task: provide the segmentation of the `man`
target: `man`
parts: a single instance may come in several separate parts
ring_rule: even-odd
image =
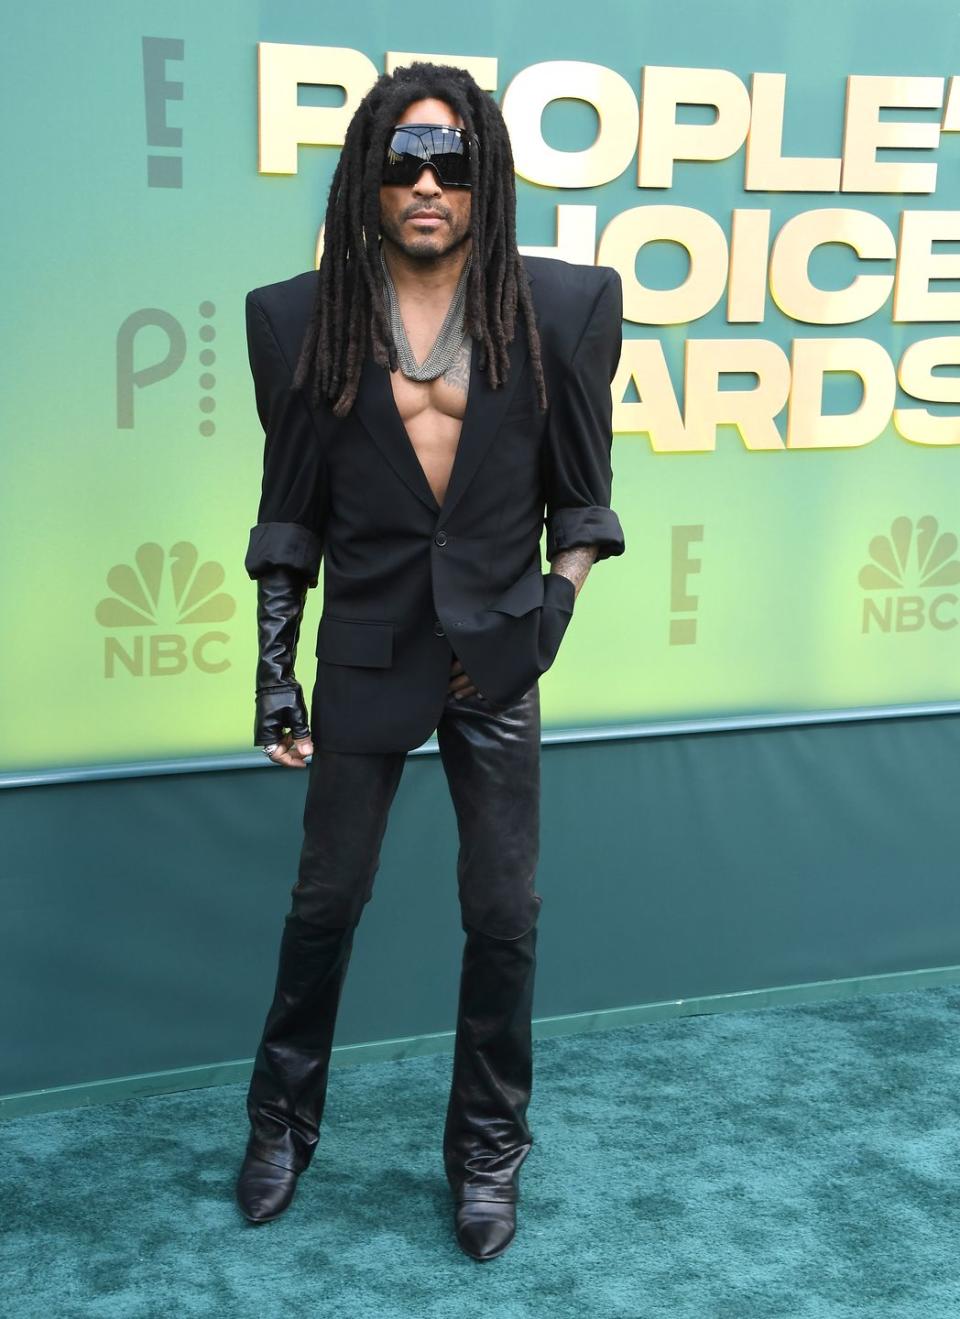
[[[371,895],[387,818],[408,752],[436,733],[459,830],[458,888],[464,944],[451,1089],[443,1136],[444,1169],[453,1194],[455,1238],[466,1253],[483,1261],[503,1253],[515,1235],[520,1168],[534,1141],[526,1117],[532,1082],[531,1018],[539,896],[533,886],[539,851],[540,739],[539,675],[550,668],[592,561],[624,553],[623,531],[610,502],[611,382],[621,350],[621,286],[615,271],[520,256],[516,248],[514,171],[508,136],[498,106],[463,69],[417,62],[377,81],[353,115],[331,185],[320,268],[250,292],[246,304],[250,361],[265,439],[262,494],[244,565],[259,587],[255,741],[279,765],[309,769],[299,870],[281,941],[276,989],[257,1052],[246,1105],[252,1127],[236,1190],[240,1209],[254,1223],[275,1218],[286,1209],[318,1143],[336,1015],[357,924]],[[306,591],[316,584],[323,559],[324,603],[316,644],[318,668],[309,720],[294,665]],[[548,572],[542,573],[539,546],[546,512]]]

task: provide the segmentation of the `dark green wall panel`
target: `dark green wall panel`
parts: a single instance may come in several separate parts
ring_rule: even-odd
[[[960,718],[914,717],[548,745],[544,749],[540,959],[535,1014],[542,1017],[801,983],[960,964],[960,887],[958,883]],[[0,982],[4,1040],[0,1095],[251,1057],[272,989],[277,942],[296,870],[306,776],[266,767],[11,789],[0,792],[3,846]],[[438,756],[411,755],[392,811],[373,900],[363,917],[343,998],[338,1045],[452,1030],[462,934],[456,900],[454,816]]]

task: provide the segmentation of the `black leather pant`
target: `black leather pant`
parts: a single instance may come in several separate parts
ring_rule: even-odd
[[[459,841],[457,876],[461,923],[465,933],[452,1083],[444,1136],[444,1163],[450,1185],[458,1195],[515,1200],[517,1172],[533,1141],[525,1116],[532,1083],[531,1019],[537,922],[542,900],[534,887],[540,840],[540,697],[537,683],[511,706],[496,706],[477,694],[458,699],[448,694],[437,732],[440,753],[457,818]],[[336,1015],[357,925],[372,894],[389,813],[408,752],[352,753],[316,750],[309,767],[301,857],[281,943],[276,989],[258,1049],[247,1099],[252,1153],[299,1172],[309,1165],[319,1139]]]

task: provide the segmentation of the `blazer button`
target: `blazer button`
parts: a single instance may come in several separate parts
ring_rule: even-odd
[[[434,624],[434,633],[438,636],[445,636],[445,631],[442,624],[440,620],[436,620]]]
[[[435,543],[439,546],[444,546],[447,542],[447,537],[444,531],[439,531],[435,536]]]

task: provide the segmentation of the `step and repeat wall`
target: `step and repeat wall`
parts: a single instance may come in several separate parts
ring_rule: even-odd
[[[377,75],[420,56],[467,66],[504,109],[515,153],[520,250],[616,267],[624,283],[623,355],[614,386],[613,504],[625,527],[627,554],[595,566],[542,695],[545,726],[602,726],[960,701],[960,53],[954,8],[945,2],[891,3],[607,3],[587,8],[499,0],[457,12],[453,21],[367,1],[334,9],[288,3],[63,5],[45,2],[6,14],[6,246],[0,535],[5,566],[0,772],[251,751],[256,589],[242,568],[249,528],[256,519],[263,443],[245,351],[245,292],[317,265],[327,193],[347,119]],[[302,644],[298,675],[308,689],[316,673],[311,644]],[[302,637],[313,636],[323,587],[311,593]]]

